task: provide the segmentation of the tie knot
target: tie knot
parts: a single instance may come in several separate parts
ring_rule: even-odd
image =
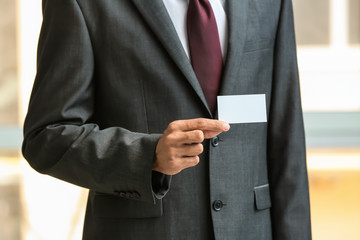
[[[196,12],[205,19],[206,18],[208,19],[212,17],[213,15],[213,13],[211,5],[209,1],[210,0],[190,0],[189,2],[188,13],[191,12]],[[194,13],[189,13],[192,14]]]
[[[192,1],[203,3],[207,3],[210,1],[208,0],[189,0]]]

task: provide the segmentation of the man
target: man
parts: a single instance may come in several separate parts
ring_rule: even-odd
[[[230,0],[222,1],[192,0],[188,1],[152,0],[43,0],[44,19],[39,44],[37,73],[24,130],[23,154],[34,169],[40,172],[90,189],[84,229],[83,239],[243,239],[250,240],[275,239],[311,239],[307,176],[302,115],[299,88],[291,0]],[[244,95],[265,93],[267,122],[234,124],[230,125],[217,119],[216,95]]]

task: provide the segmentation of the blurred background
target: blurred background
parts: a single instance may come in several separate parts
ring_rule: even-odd
[[[313,235],[313,240],[360,240],[360,0],[293,0],[294,6],[301,86],[307,141]],[[41,22],[41,0],[0,0],[0,240],[80,240],[81,235],[87,191],[55,179],[41,175],[32,170],[22,158],[19,150],[22,139],[22,125],[36,69],[36,48]]]

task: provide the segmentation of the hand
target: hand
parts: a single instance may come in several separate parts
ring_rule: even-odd
[[[156,149],[156,157],[153,166],[153,170],[160,172],[167,175],[174,175],[186,168],[196,166],[199,162],[199,156],[197,156],[203,152],[203,146],[201,143],[206,139],[212,138],[225,131],[229,131],[230,127],[228,123],[222,121],[202,118],[197,119],[183,120],[178,120],[170,123],[159,140]]]

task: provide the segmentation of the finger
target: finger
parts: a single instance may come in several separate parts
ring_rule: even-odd
[[[173,132],[169,134],[164,137],[165,138],[164,140],[168,146],[176,147],[180,147],[184,145],[185,144],[189,144],[200,143],[204,141],[204,135],[202,131],[200,130],[193,130],[195,131],[183,132],[179,131]]]
[[[192,157],[200,155],[203,151],[203,145],[200,143],[198,144],[184,145],[180,148],[177,149],[179,155],[177,156],[182,157]]]
[[[222,132],[209,131],[205,131],[203,132],[204,136],[204,139],[210,139],[220,134]]]
[[[183,144],[187,144],[202,143],[204,140],[204,135],[203,131],[199,130],[192,130],[194,131],[180,132],[179,133],[179,138],[180,136],[179,143]]]
[[[199,119],[179,120],[175,121],[171,123],[170,123],[168,128],[173,131],[188,131],[197,130],[210,131],[219,132],[228,131],[230,128],[229,124],[223,121],[211,119],[201,118],[197,118]]]
[[[186,157],[182,158],[184,162],[183,161],[184,165],[184,169],[187,168],[196,166],[200,161],[200,160],[199,156],[196,156],[192,157]]]

